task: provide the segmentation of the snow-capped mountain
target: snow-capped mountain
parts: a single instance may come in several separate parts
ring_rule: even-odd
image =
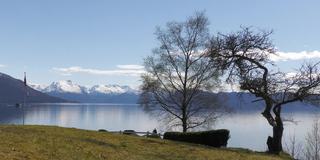
[[[113,85],[95,85],[91,87],[82,86],[74,83],[70,81],[63,81],[55,82],[47,86],[45,85],[32,84],[31,87],[47,94],[53,96],[68,100],[72,102],[93,103],[120,103],[122,104],[137,103],[139,96],[140,91],[127,86]],[[263,111],[264,103],[261,101],[253,103],[257,98],[249,93],[231,92],[221,92],[219,93],[214,93],[225,103],[224,105],[228,106],[232,110],[247,112],[250,111],[256,111],[260,112]],[[3,83],[7,76],[0,73],[0,86],[2,89],[3,93],[0,92],[0,102],[2,97],[7,97],[7,102],[10,96],[11,98],[19,94],[15,92],[9,95],[7,95],[17,89],[13,87],[18,85],[18,89],[22,92],[21,90],[23,83],[21,80],[18,84],[11,85],[10,83]],[[319,112],[319,108],[314,107],[310,104],[307,104],[303,102],[297,102],[285,106],[283,111],[315,111]],[[39,96],[34,96],[34,102],[60,102],[56,100],[54,101],[45,97],[43,98]],[[18,102],[16,99],[14,102]],[[39,92],[38,94],[43,94]],[[20,97],[21,100],[21,94]]]
[[[48,85],[38,84],[31,83],[33,84],[28,84],[30,87],[38,91],[42,91],[41,92],[46,88],[48,87]]]
[[[79,93],[77,94],[85,93],[87,91],[86,87],[83,87],[77,84],[74,84],[71,80],[68,80],[64,81],[54,82],[43,90],[44,92],[48,93],[52,92],[63,93]]]
[[[112,85],[95,85],[91,87],[78,85],[79,84],[74,83],[70,80],[61,80],[63,81],[54,82],[49,85],[31,84],[30,86],[35,89],[42,92],[48,93],[52,92],[61,93],[69,93],[88,94],[114,94],[133,93],[138,93],[138,90],[136,90],[128,86]]]
[[[74,83],[70,80],[64,80],[62,81],[54,82],[49,85],[43,85],[35,84],[29,85],[33,88],[39,91],[46,93],[50,95],[59,97],[74,101],[83,102],[88,102],[111,103],[115,102],[120,103],[136,103],[138,98],[139,91],[128,86],[112,85],[95,85],[90,87],[86,86],[82,86],[78,84]]]
[[[138,93],[138,91],[133,89],[128,86],[111,85],[95,85],[91,87],[88,91],[90,93],[107,94],[115,94],[132,93]]]
[[[11,104],[22,103],[25,98],[26,93],[27,91],[27,102],[30,103],[58,103],[69,102],[69,101],[59,98],[50,96],[33,89],[28,86],[27,87],[25,86],[23,81],[20,80],[3,73],[0,73],[0,89],[1,87],[0,94],[0,103],[6,103]],[[38,88],[41,88],[39,84]]]

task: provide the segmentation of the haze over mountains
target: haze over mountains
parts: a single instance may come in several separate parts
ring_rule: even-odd
[[[128,86],[112,85],[96,85],[88,87],[89,86],[82,86],[74,83],[70,80],[62,80],[64,81],[53,82],[49,85],[30,84],[30,86],[35,89],[42,92],[52,96],[63,98],[71,101],[75,101],[85,103],[137,103],[138,98],[139,94],[139,91]]]

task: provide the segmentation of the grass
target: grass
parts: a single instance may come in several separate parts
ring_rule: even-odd
[[[220,149],[198,145],[183,143],[151,138],[138,137],[134,136],[115,134],[104,132],[91,131],[69,128],[65,128],[49,126],[24,126],[4,125],[0,127],[0,159],[11,160],[70,160],[129,160],[204,160],[270,160],[291,159],[285,155],[277,156],[254,152],[242,149]]]

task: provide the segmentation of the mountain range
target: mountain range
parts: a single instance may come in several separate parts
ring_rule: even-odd
[[[128,86],[112,85],[95,85],[90,87],[86,86],[82,86],[74,83],[70,80],[66,80],[62,81],[54,82],[49,85],[30,85],[31,87],[47,94],[53,96],[65,99],[70,101],[74,101],[84,103],[119,103],[123,104],[127,103],[137,103],[140,94],[139,90],[132,88]],[[259,101],[254,103],[252,102],[258,99],[253,95],[248,93],[242,92],[221,92],[212,94],[216,94],[223,103],[232,110],[243,111],[262,111],[264,107],[263,101]],[[302,102],[297,102],[289,104],[283,107],[284,111],[302,111],[300,110],[309,111],[319,111],[319,109],[310,104]]]
[[[82,86],[72,82],[71,80],[62,80],[64,81],[53,82],[49,85],[31,84],[30,87],[34,88],[34,89],[47,94],[53,96],[61,98],[68,100],[73,101],[84,103],[137,103],[138,98],[139,94],[139,91],[128,86],[112,85],[102,85],[86,86]]]
[[[0,103],[10,103],[14,104],[19,103],[23,103],[25,98],[26,103],[60,103],[69,102],[68,100],[64,100],[64,99],[51,96],[36,90],[28,86],[25,86],[24,82],[20,80],[14,78],[8,75],[1,73],[0,74]]]
[[[29,103],[64,103],[69,102],[92,103],[109,103],[130,104],[137,103],[140,94],[139,90],[127,86],[113,85],[96,85],[89,87],[76,84],[69,80],[54,82],[49,85],[44,85],[30,84],[26,87],[23,81],[14,78],[6,74],[0,73],[0,103],[10,103],[14,104],[23,102],[27,90],[28,95],[25,100]],[[225,104],[227,106],[234,110],[253,111],[262,111],[264,105],[262,101],[251,103],[257,99],[257,98],[251,94],[247,93],[231,92],[221,92],[216,94]],[[319,108],[307,103],[301,102],[296,102],[284,106],[284,111],[306,110],[319,111]]]

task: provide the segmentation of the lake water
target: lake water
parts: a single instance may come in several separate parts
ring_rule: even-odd
[[[128,129],[132,129],[136,131],[152,131],[155,127],[159,131],[163,131],[161,125],[155,118],[151,117],[146,113],[137,105],[111,104],[31,104],[24,109],[24,117],[22,108],[18,108],[14,106],[1,105],[0,110],[0,124],[22,124],[24,119],[25,124],[48,125],[53,125],[65,127],[72,127],[91,130],[105,129],[111,131],[116,131]],[[263,118],[259,112],[245,113],[236,113],[238,112],[227,115],[222,118],[215,124],[214,128],[225,128],[230,130],[231,136],[230,140],[228,142],[228,147],[242,147],[260,151],[266,151],[266,139],[268,135],[271,135],[272,129],[267,123],[267,121]],[[306,134],[311,128],[313,122],[319,113],[311,112],[294,112],[292,113],[284,113],[283,116],[290,119],[292,118],[298,123],[285,123],[284,144],[286,143],[289,137],[295,135],[298,140],[302,143],[304,142]]]

